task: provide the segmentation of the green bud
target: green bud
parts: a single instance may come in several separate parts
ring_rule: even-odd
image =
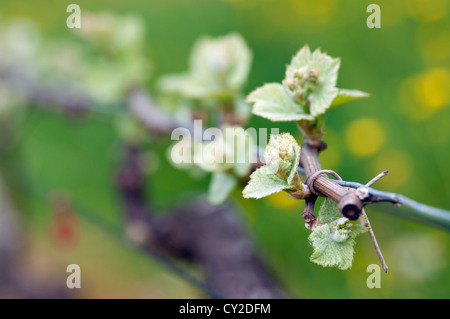
[[[300,68],[292,70],[288,69],[284,82],[285,86],[289,90],[288,95],[296,102],[300,104],[304,104],[308,100],[309,94],[314,91],[318,83],[319,78],[320,70],[316,68],[312,69],[308,64]]]
[[[271,135],[270,139],[265,151],[264,157],[267,165],[273,173],[277,175],[284,180],[286,180],[290,184],[296,172],[298,165],[300,153],[300,148],[293,136],[288,133],[283,133],[279,135]]]

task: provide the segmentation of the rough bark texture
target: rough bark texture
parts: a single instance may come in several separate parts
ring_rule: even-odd
[[[324,174],[318,176],[313,182],[314,189],[323,196],[330,198],[339,204],[339,208],[343,215],[350,219],[354,220],[358,218],[361,213],[363,205],[362,201],[355,195],[355,191],[341,186],[331,180]],[[315,173],[321,170],[321,166],[318,157],[320,148],[316,148],[306,144],[302,146],[301,153],[301,158],[300,165],[304,168],[307,179],[311,177]]]

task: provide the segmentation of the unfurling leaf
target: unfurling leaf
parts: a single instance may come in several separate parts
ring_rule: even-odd
[[[297,172],[300,158],[300,147],[290,133],[284,133],[279,135],[271,135],[270,139],[265,151],[264,155],[267,165],[271,170],[275,174],[287,181],[288,184],[292,184],[292,180]]]
[[[342,213],[340,212],[336,203],[332,200],[328,198],[325,198],[322,203],[319,209],[318,215],[318,219],[319,223],[324,224],[331,223],[337,220],[342,217],[343,217]]]
[[[264,156],[267,165],[258,169],[250,176],[250,180],[243,192],[244,198],[261,198],[284,190],[291,191],[301,188],[298,177],[297,169],[299,164],[300,156],[300,147],[290,133],[284,133],[279,135],[271,135],[270,139],[265,151]]]
[[[360,234],[368,231],[368,228],[353,222],[342,216],[335,202],[327,197],[323,202],[319,210],[319,215],[318,219],[319,225],[312,232],[309,239],[313,247],[314,251],[311,257],[312,261],[324,267],[336,267],[342,270],[351,268],[353,260],[355,238]]]
[[[286,94],[282,85],[278,83],[268,83],[263,86],[258,88],[249,94],[247,98],[247,102],[254,103],[253,109],[252,110],[253,114],[275,121],[289,121],[310,120],[314,119],[311,115],[307,114],[301,106],[293,102]]]
[[[243,191],[244,198],[254,198],[259,199],[278,192],[289,189],[293,189],[295,187],[288,184],[287,182],[276,175],[267,166],[263,166],[251,174],[250,179],[248,184]]]
[[[275,121],[289,121],[316,122],[319,117],[323,116],[329,108],[354,100],[368,96],[366,93],[355,90],[341,90],[336,87],[338,72],[340,65],[340,59],[332,57],[318,49],[311,53],[309,46],[305,45],[292,59],[286,70],[285,77],[281,84],[277,83],[272,83],[266,84],[250,93],[247,99],[248,102],[253,103],[253,113],[262,117]]]
[[[325,113],[338,93],[336,86],[338,72],[340,65],[340,60],[337,58],[333,58],[317,49],[312,54],[308,46],[304,46],[293,58],[286,71],[286,76],[283,83],[294,102],[308,108],[311,115],[316,116]]]
[[[309,237],[309,239],[314,247],[314,251],[310,260],[324,267],[336,267],[342,270],[350,269],[352,265],[354,249],[353,250],[354,240],[350,238],[343,241],[335,241],[332,237],[332,230],[330,224],[325,224],[315,228]]]

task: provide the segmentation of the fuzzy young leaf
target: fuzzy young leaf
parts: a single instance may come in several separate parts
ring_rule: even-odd
[[[271,135],[270,139],[265,151],[264,156],[267,165],[275,175],[277,175],[284,180],[286,180],[288,184],[292,184],[295,175],[299,164],[301,147],[300,147],[293,136],[288,133],[284,133],[277,135]]]
[[[338,94],[333,101],[330,107],[331,108],[338,106],[345,103],[360,99],[369,97],[370,95],[369,94],[362,91],[357,90],[339,89]]]
[[[359,235],[365,233],[369,231],[369,228],[366,227],[358,223],[352,223],[351,231],[349,234],[350,237],[355,238]]]
[[[292,59],[290,64],[286,70],[286,75],[281,85],[274,83],[266,84],[252,92],[247,99],[248,102],[254,103],[253,109],[253,113],[262,117],[275,121],[300,121],[304,123],[312,123],[325,114],[330,107],[368,96],[364,93],[356,90],[340,90],[336,87],[338,72],[340,65],[340,59],[332,57],[316,49],[313,53],[306,44]]]
[[[318,219],[319,223],[324,224],[331,223],[337,220],[342,217],[343,217],[342,213],[339,211],[338,206],[333,200],[329,198],[325,198],[320,206],[318,215],[319,215]]]
[[[278,192],[289,189],[293,189],[293,186],[289,185],[286,181],[282,179],[273,173],[271,169],[266,166],[263,166],[251,174],[250,179],[248,184],[243,191],[243,198],[254,198],[259,199]]]
[[[340,62],[339,58],[333,58],[317,49],[312,54],[308,46],[304,46],[293,58],[286,71],[286,77],[283,83],[293,99],[297,104],[304,105],[308,105],[310,114],[314,117],[325,113],[338,93],[336,86],[337,79]]]
[[[281,84],[277,83],[268,83],[250,93],[246,101],[254,104],[252,111],[255,114],[273,121],[288,121],[311,120],[314,118],[305,112],[302,107],[294,102],[286,95],[285,90]]]
[[[237,180],[235,176],[232,175],[225,172],[217,172],[212,174],[212,178],[209,185],[208,194],[208,199],[211,204],[215,205],[219,205],[223,203],[237,184]]]
[[[337,241],[333,239],[332,234],[333,230],[330,224],[325,224],[315,228],[309,237],[309,239],[313,246],[314,250],[313,254],[311,256],[311,261],[312,261],[324,267],[336,267],[342,270],[350,269],[352,265],[354,249],[353,248],[355,242],[353,238],[349,238],[343,241]]]
[[[355,239],[358,235],[368,231],[368,228],[353,222],[342,216],[336,203],[327,197],[323,202],[319,210],[319,215],[318,220],[320,225],[315,228],[309,237],[309,239],[313,247],[314,251],[311,257],[312,261],[324,267],[337,267],[342,270],[349,269],[352,265],[355,241]]]

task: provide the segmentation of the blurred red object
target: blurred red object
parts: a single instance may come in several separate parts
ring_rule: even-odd
[[[54,217],[52,223],[49,227],[48,232],[49,238],[52,244],[58,248],[64,250],[72,250],[78,245],[81,235],[80,223],[78,215],[69,198],[62,194],[58,193],[57,195],[52,195],[51,199]]]

